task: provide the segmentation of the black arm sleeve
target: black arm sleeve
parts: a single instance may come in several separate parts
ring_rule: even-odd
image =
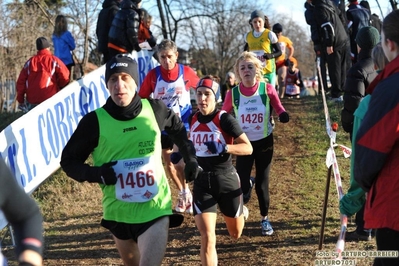
[[[249,47],[248,43],[245,43],[244,47],[244,51],[249,51]]]
[[[274,58],[276,58],[280,56],[281,54],[282,56],[282,52],[279,44],[277,43],[273,43],[272,46],[272,51],[273,51],[272,53]]]
[[[13,227],[15,235],[17,257],[25,250],[33,250],[42,255],[43,251],[43,230],[42,225],[43,219],[39,209],[35,201],[27,195],[23,189],[18,184],[16,180],[3,160],[0,160],[0,208],[4,213],[7,220]]]
[[[223,131],[234,137],[234,139],[235,139],[244,133],[237,120],[231,115],[227,113],[225,113],[221,115],[220,121],[220,125]]]
[[[86,181],[96,174],[97,174],[97,169],[85,163],[85,162],[93,150],[97,147],[99,138],[99,128],[97,116],[95,112],[91,112],[82,118],[78,125],[78,126],[63,150],[60,163],[62,168],[68,176],[80,182]]]

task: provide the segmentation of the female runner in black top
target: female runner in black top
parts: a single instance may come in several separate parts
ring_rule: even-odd
[[[201,249],[200,254],[202,265],[217,265],[216,240],[215,230],[217,215],[217,204],[222,212],[229,233],[232,238],[237,239],[240,237],[245,223],[244,216],[248,217],[248,211],[243,204],[243,200],[240,181],[232,162],[231,154],[238,155],[248,155],[252,153],[252,147],[245,133],[243,132],[238,123],[231,115],[223,111],[217,110],[216,93],[219,88],[219,84],[215,82],[211,76],[207,76],[200,80],[196,89],[196,97],[199,111],[192,115],[190,123],[190,137],[196,150],[197,159],[199,164],[203,169],[203,173],[194,181],[194,186],[193,190],[195,223],[201,234]]]

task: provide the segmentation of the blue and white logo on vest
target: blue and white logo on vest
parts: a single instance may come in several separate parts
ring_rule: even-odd
[[[247,107],[246,106],[245,111],[249,113],[255,112],[259,109],[256,107]]]
[[[249,104],[253,104],[257,103],[257,99],[251,99],[246,102],[244,102],[244,105]]]
[[[143,165],[144,165],[144,160],[133,160],[129,161],[126,161],[123,163],[123,167],[129,169],[129,170],[133,170]]]

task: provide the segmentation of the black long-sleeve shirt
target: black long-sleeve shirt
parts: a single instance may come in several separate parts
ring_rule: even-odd
[[[92,167],[84,162],[98,145],[100,129],[96,112],[90,112],[81,119],[77,128],[64,148],[61,159],[61,166],[68,176],[80,182],[86,181],[93,174]],[[172,110],[168,109],[161,100],[152,99],[148,99],[153,110],[160,130],[165,130],[177,146],[185,161],[195,160],[195,150],[192,142],[187,137],[187,133],[184,125],[181,120]],[[117,106],[110,97],[103,107],[115,120],[125,121],[133,119],[139,115],[142,109],[142,105],[141,98],[136,94],[132,101],[128,106],[124,107]],[[125,145],[123,142],[121,145]]]

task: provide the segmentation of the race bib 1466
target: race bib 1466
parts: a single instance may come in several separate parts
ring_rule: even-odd
[[[119,160],[117,164],[113,167],[116,173],[118,179],[115,186],[116,198],[119,200],[127,202],[147,202],[156,196],[159,189],[153,166],[156,164],[151,162],[151,157],[144,157],[142,158]]]

